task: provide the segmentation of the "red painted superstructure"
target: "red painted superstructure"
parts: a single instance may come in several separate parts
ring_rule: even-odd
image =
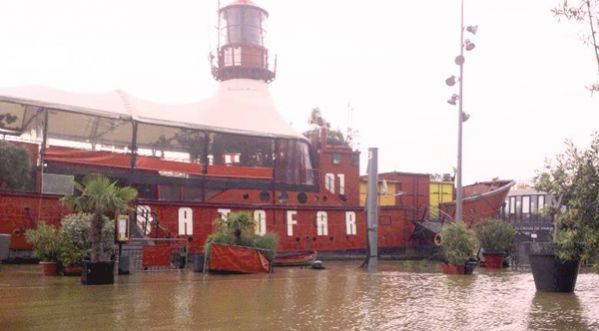
[[[39,87],[31,87],[0,90],[0,112],[14,115],[16,121],[0,125],[0,133],[16,136],[15,143],[26,148],[34,165],[34,185],[25,193],[0,192],[0,233],[13,233],[11,250],[30,249],[24,240],[23,231],[42,221],[55,225],[69,212],[58,202],[62,195],[73,193],[72,181],[91,173],[101,173],[123,184],[138,188],[139,196],[130,219],[137,239],[174,239],[189,240],[192,253],[203,249],[203,243],[214,230],[213,221],[232,212],[247,211],[254,217],[257,233],[274,232],[279,238],[278,251],[364,252],[366,244],[365,214],[360,202],[360,185],[359,152],[343,142],[330,143],[325,125],[305,137],[297,132],[278,114],[266,85],[275,78],[275,71],[270,69],[268,50],[265,45],[263,23],[269,14],[249,0],[238,0],[219,9],[219,41],[217,61],[211,72],[221,84],[216,94],[206,101],[184,105],[161,105],[135,98],[121,91],[103,94],[77,94]],[[405,248],[414,230],[414,222],[425,218],[429,202],[429,175],[392,172],[379,175],[397,186],[396,205],[380,207],[378,233],[380,250],[396,251]],[[159,250],[154,259],[146,257],[145,263],[163,265],[168,263],[160,248],[150,248],[146,251]],[[173,246],[165,244],[163,249],[171,251]]]

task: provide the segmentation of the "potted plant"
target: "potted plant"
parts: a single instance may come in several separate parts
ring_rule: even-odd
[[[89,233],[90,249],[90,261],[84,261],[81,283],[88,285],[105,284],[110,284],[114,283],[114,263],[107,254],[104,254],[103,245],[104,242],[103,237],[104,217],[113,216],[116,212],[127,212],[129,208],[128,203],[137,197],[137,192],[134,188],[128,187],[118,187],[116,181],[112,181],[103,175],[96,174],[92,174],[83,178],[81,183],[75,182],[75,189],[81,193],[77,196],[70,196],[63,198],[64,202],[77,212],[88,213],[92,215],[91,220],[91,225]],[[114,245],[114,233],[110,233],[111,245]]]
[[[261,235],[255,233],[255,223],[248,213],[242,212],[237,213],[230,213],[226,219],[219,218],[215,220],[216,231],[207,237],[205,244],[204,251],[207,259],[210,255],[210,248],[211,244],[223,244],[256,249],[269,263],[273,260],[277,243],[277,239],[276,235],[269,233]],[[197,272],[203,268],[196,267]],[[194,261],[196,264],[200,261]]]
[[[580,262],[588,259],[596,253],[599,246],[599,168],[599,135],[595,134],[590,147],[585,150],[578,150],[572,143],[568,141],[566,152],[558,155],[555,161],[547,163],[544,170],[537,175],[534,180],[536,189],[550,193],[553,197],[553,201],[545,206],[544,212],[553,217],[554,223],[553,242],[535,243],[531,244],[530,255],[531,267],[537,290],[548,292],[572,292],[575,287]]]
[[[499,269],[503,267],[503,260],[512,244],[515,234],[515,229],[510,223],[497,219],[491,219],[483,222],[476,226],[476,235],[480,246],[483,250],[483,255],[485,259],[485,264],[486,268]]]
[[[441,236],[442,240],[441,245],[445,258],[445,262],[442,267],[444,272],[450,274],[471,274],[476,264],[472,262],[474,255],[474,251],[477,244],[475,235],[472,231],[466,228],[463,222],[452,222],[444,225],[441,232]]]
[[[84,260],[89,257],[91,246],[89,239],[89,234],[91,226],[92,215],[84,213],[77,213],[68,215],[62,219],[59,231],[60,241],[60,252],[58,257],[60,262],[64,268],[63,273],[66,275],[81,275]],[[114,232],[114,223],[104,216],[103,218],[102,239],[103,256],[109,256],[114,253],[114,247],[112,235]]]
[[[57,229],[49,225],[42,221],[40,221],[35,229],[28,229],[25,234],[27,240],[33,247],[33,254],[40,260],[40,264],[43,274],[47,276],[57,275],[57,260],[59,248],[59,238]]]

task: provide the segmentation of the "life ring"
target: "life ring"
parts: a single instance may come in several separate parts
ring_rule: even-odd
[[[442,242],[443,242],[442,237],[440,233],[437,233],[434,237],[434,244],[437,246],[441,246]]]

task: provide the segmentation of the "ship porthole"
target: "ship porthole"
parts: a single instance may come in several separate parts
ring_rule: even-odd
[[[242,198],[246,200],[249,199],[249,195],[250,194],[246,193],[242,195]]]
[[[280,203],[283,203],[287,201],[288,199],[288,195],[287,193],[283,191],[284,192],[280,192],[278,199]]]
[[[306,193],[302,192],[301,192],[297,195],[297,199],[299,203],[304,204],[306,203],[308,198],[307,197]]]
[[[259,197],[261,202],[268,202],[270,199],[270,194],[266,191],[261,191]]]

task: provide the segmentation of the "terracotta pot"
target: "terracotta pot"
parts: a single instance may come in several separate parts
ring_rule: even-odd
[[[43,275],[46,276],[53,276],[57,275],[57,263],[55,262],[51,262],[43,261],[39,263],[41,267]]]
[[[503,265],[504,254],[490,253],[483,253],[483,255],[485,259],[485,266],[490,269],[500,269],[504,266]]]
[[[81,276],[82,272],[82,267],[80,266],[74,265],[76,266],[69,266],[64,268],[63,273],[66,276]]]
[[[464,274],[464,266],[457,266],[452,264],[444,263],[442,265],[442,269],[445,274]]]

